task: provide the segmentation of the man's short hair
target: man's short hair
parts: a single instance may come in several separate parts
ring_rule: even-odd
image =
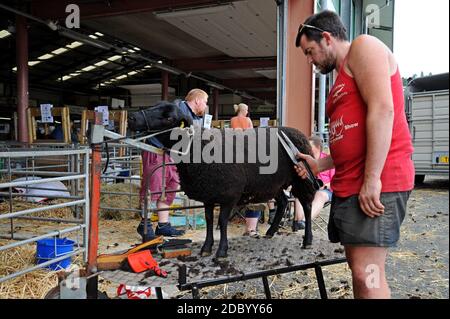
[[[300,45],[301,36],[304,35],[310,40],[314,40],[319,44],[322,39],[322,30],[330,33],[334,37],[339,40],[343,41],[347,41],[348,39],[345,26],[343,24],[338,14],[332,11],[326,10],[321,12],[313,15],[306,19],[304,23],[300,25],[296,40],[296,46],[299,47]]]
[[[200,89],[191,89],[193,90],[189,91],[185,98],[186,101],[192,101],[197,98],[204,97],[204,98],[208,98],[208,94],[204,91]]]

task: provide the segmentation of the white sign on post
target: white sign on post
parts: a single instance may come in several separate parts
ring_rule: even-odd
[[[209,114],[205,114],[204,117],[204,123],[203,127],[207,129],[210,129],[211,128],[212,120],[213,116]]]
[[[270,118],[266,117],[262,117],[261,119],[260,117],[260,127],[267,127],[269,126],[269,122]]]
[[[103,125],[107,126],[108,124],[109,126],[109,115],[108,106],[99,106],[95,108],[96,113],[97,112],[99,112],[103,113]]]
[[[41,119],[42,123],[53,123],[54,121],[52,114],[52,109],[53,105],[49,104],[42,104],[40,105],[41,115]]]

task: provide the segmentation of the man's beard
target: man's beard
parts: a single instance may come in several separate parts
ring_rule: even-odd
[[[332,72],[336,67],[336,59],[335,59],[330,55],[328,55],[324,62],[320,64],[316,65],[316,66],[319,70],[321,74],[325,74],[324,75]]]
[[[331,64],[327,64],[325,67],[321,67],[319,68],[320,72],[320,73],[325,75],[330,73],[335,69],[335,65]]]
[[[319,69],[320,73],[325,75],[332,72],[336,67],[336,66],[335,62],[331,61],[327,61],[322,64],[315,66]]]

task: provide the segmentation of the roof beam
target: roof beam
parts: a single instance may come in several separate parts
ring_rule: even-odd
[[[221,80],[221,83],[226,86],[231,87],[238,89],[242,89],[263,88],[276,88],[277,82],[276,80],[263,77],[258,77],[260,78],[243,78],[229,79]]]
[[[221,56],[219,57],[196,58],[186,59],[180,59],[172,61],[173,66],[188,72],[210,71],[217,70],[249,69],[264,68],[276,68],[276,57],[250,58],[231,58],[227,56]]]
[[[268,91],[256,92],[252,91],[254,92],[250,92],[248,93],[254,96],[263,100],[275,100],[276,98],[276,91]]]
[[[80,10],[80,19],[86,19],[113,16],[123,15],[143,12],[147,12],[169,10],[188,8],[215,4],[219,3],[224,4],[241,0],[222,0],[218,1],[208,0],[147,0],[110,0],[108,1],[87,1],[78,3]],[[32,14],[42,19],[64,19],[69,15],[65,12],[67,5],[74,3],[74,0],[34,0],[32,3]]]

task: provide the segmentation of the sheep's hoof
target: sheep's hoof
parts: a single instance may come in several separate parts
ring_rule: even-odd
[[[227,255],[223,256],[217,256],[216,254],[216,257],[214,259],[215,262],[220,263],[227,261]]]
[[[200,251],[201,258],[202,257],[207,257],[211,255],[212,253],[212,247],[202,247]]]
[[[271,238],[275,235],[276,231],[270,231],[270,228],[266,233],[265,237],[267,238]]]

